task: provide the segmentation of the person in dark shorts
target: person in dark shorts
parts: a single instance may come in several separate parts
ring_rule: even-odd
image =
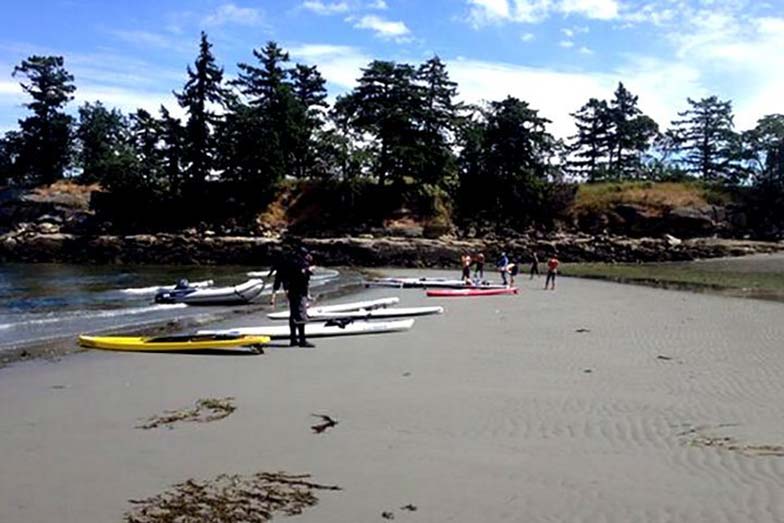
[[[474,278],[481,282],[484,278],[484,269],[485,257],[483,253],[479,252],[475,257],[475,267]]]
[[[285,265],[282,278],[282,284],[287,290],[290,314],[289,321],[291,346],[308,347],[315,347],[305,339],[305,325],[308,319],[307,314],[307,300],[309,293],[309,284],[312,271],[312,258],[306,249],[302,248],[291,256],[290,256]]]
[[[267,275],[267,279],[274,276],[273,287],[270,299],[270,303],[274,308],[276,304],[276,296],[279,290],[286,292],[285,282],[286,280],[285,276],[286,264],[284,263],[285,257],[282,253],[274,257],[269,271]]]
[[[515,282],[515,278],[519,273],[519,263],[516,258],[513,258],[513,262],[508,265],[508,270],[510,277],[510,286],[514,286]]]
[[[467,254],[461,255],[462,275],[462,279],[467,285],[471,285],[471,256]]]
[[[540,274],[539,269],[539,261],[537,252],[534,251],[532,254],[532,257],[530,269],[530,279],[534,279],[533,278],[535,274],[538,278]]]
[[[503,285],[508,286],[507,277],[508,271],[509,259],[504,251],[502,252],[500,257],[496,262],[496,266],[501,276]]]
[[[555,254],[548,260],[547,264],[548,270],[544,289],[547,290],[550,283],[551,283],[551,290],[555,290],[555,283],[556,277],[560,263],[557,258],[557,254]]]

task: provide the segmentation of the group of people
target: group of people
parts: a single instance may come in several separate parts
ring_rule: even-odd
[[[461,256],[462,278],[467,284],[473,284],[484,281],[484,274],[485,256],[482,251],[473,255],[465,254]],[[521,262],[515,257],[510,260],[506,252],[502,252],[495,265],[505,286],[514,286],[516,278],[520,272]],[[547,260],[547,273],[544,288],[554,290],[556,277],[560,263],[555,253]],[[530,268],[530,279],[540,275],[538,254],[534,251],[531,255]],[[473,264],[474,272],[472,279],[471,270]]]

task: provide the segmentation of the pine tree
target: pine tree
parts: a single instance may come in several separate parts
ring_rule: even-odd
[[[324,111],[327,106],[326,100],[327,94],[325,86],[326,82],[315,66],[309,67],[298,63],[291,72],[293,97],[295,102],[293,118],[293,167],[295,175],[299,178],[306,178],[315,172],[318,159],[318,144],[315,139],[323,124]]]
[[[93,103],[87,102],[79,108],[79,123],[75,134],[78,141],[78,162],[82,169],[81,180],[88,183],[93,182],[104,182],[125,175],[119,171],[128,160],[129,133],[127,120],[118,109],[107,110],[99,100]]]
[[[420,119],[423,112],[422,90],[416,83],[416,69],[410,65],[384,61],[373,61],[364,69],[356,87],[352,92],[338,98],[334,108],[337,116],[360,135],[369,136],[374,141],[369,148],[375,152],[374,170],[378,178],[379,185],[384,185],[388,178],[400,184],[406,177],[415,177],[421,172],[422,158],[422,148],[419,142]]]
[[[226,107],[231,95],[230,91],[223,86],[223,69],[217,66],[211,50],[212,45],[208,40],[206,33],[201,32],[200,50],[193,69],[188,65],[188,80],[182,92],[175,94],[180,106],[187,110],[189,116],[185,129],[186,136],[184,153],[185,171],[185,190],[192,191],[202,186],[215,167],[215,145],[213,127],[221,120],[211,106]]]
[[[21,145],[17,166],[22,175],[32,181],[50,183],[62,177],[71,163],[72,133],[71,128],[73,118],[61,111],[68,101],[72,100],[75,89],[73,76],[65,70],[63,56],[31,56],[13,69],[13,76],[20,74],[28,79],[28,83],[20,83],[23,89],[34,100],[24,105],[33,112],[32,116],[20,121]]]
[[[732,164],[734,160],[733,147],[737,137],[733,129],[734,127],[731,101],[720,101],[715,95],[698,101],[687,99],[691,109],[678,113],[682,120],[672,121],[674,135],[678,137],[679,150],[687,171],[697,174],[707,181],[727,180],[731,178]]]
[[[608,168],[607,161],[609,154],[609,133],[611,125],[610,109],[606,101],[591,98],[588,103],[571,115],[575,120],[578,133],[570,138],[573,142],[571,149],[573,156],[569,163],[569,167],[577,174],[584,175],[589,182],[599,181],[605,177]]]
[[[184,181],[182,174],[183,165],[186,152],[185,141],[185,130],[179,119],[172,117],[169,111],[163,106],[161,106],[159,124],[162,160],[163,162],[162,173],[171,195],[178,196],[182,194],[183,190],[182,185]]]
[[[614,94],[614,98],[609,105],[610,110],[609,114],[611,124],[607,141],[609,152],[609,169],[611,173],[620,178],[636,177],[635,174],[639,171],[642,153],[648,148],[658,132],[658,126],[651,118],[643,114],[638,107],[638,97],[631,94],[620,82]]]
[[[416,77],[422,87],[422,101],[423,111],[421,117],[422,150],[425,160],[419,179],[428,183],[435,184],[447,177],[454,168],[455,157],[452,151],[453,139],[457,123],[460,106],[454,102],[457,92],[457,84],[450,80],[445,65],[438,56],[434,56],[418,68]]]
[[[274,42],[270,41],[260,50],[253,50],[253,56],[260,62],[258,66],[245,63],[237,64],[241,72],[234,83],[248,101],[249,106],[235,105],[232,130],[228,132],[236,134],[244,132],[237,125],[245,126],[245,137],[240,137],[236,147],[239,156],[232,162],[241,176],[260,190],[266,190],[273,184],[292,172],[295,138],[294,121],[296,108],[289,71],[286,66],[290,56]]]

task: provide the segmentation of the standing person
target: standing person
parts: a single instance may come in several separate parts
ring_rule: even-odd
[[[509,260],[505,252],[502,252],[500,258],[496,261],[496,266],[500,273],[502,279],[503,285],[508,286],[507,278],[507,274],[508,270]]]
[[[309,293],[309,283],[312,272],[312,257],[304,247],[297,252],[293,253],[287,261],[283,274],[282,284],[287,290],[290,314],[289,321],[291,346],[308,347],[314,347],[312,343],[307,342],[305,334],[305,324],[307,320],[307,300]]]
[[[474,278],[480,282],[484,280],[484,269],[485,257],[483,252],[479,252],[475,258],[475,269]]]
[[[471,266],[472,260],[470,255],[466,254],[461,256],[462,274],[462,279],[466,285],[471,285]]]
[[[514,287],[515,283],[515,278],[519,272],[519,263],[517,258],[513,258],[513,262],[509,264],[507,268],[509,272],[510,278],[510,286]]]
[[[533,278],[535,274],[538,278],[540,274],[539,269],[539,261],[537,252],[533,250],[532,254],[532,258],[530,270],[530,279],[534,279]]]
[[[557,254],[553,254],[553,256],[548,260],[547,265],[548,270],[544,289],[547,290],[548,288],[548,284],[552,281],[551,290],[555,290],[555,283],[556,277],[560,263],[557,258]]]
[[[274,275],[273,287],[270,299],[270,305],[274,308],[276,304],[276,296],[279,290],[283,289],[285,293],[287,289],[285,285],[286,280],[285,275],[286,265],[283,261],[284,257],[283,254],[277,254],[273,259],[267,276],[267,280]]]

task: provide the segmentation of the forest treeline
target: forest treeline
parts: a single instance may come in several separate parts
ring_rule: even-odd
[[[572,201],[575,182],[630,180],[697,180],[742,191],[758,219],[781,225],[784,205],[784,115],[772,114],[761,117],[755,129],[739,132],[734,129],[732,103],[713,96],[686,100],[678,119],[664,128],[639,109],[638,98],[619,82],[611,100],[590,99],[572,114],[578,132],[569,139],[557,139],[545,130],[549,121],[527,102],[512,96],[478,106],[457,102],[458,85],[450,79],[445,64],[436,56],[419,65],[376,60],[364,67],[355,87],[328,105],[325,81],[316,66],[290,62],[288,53],[273,41],[254,51],[248,62],[237,64],[237,77],[229,81],[215,59],[207,35],[202,32],[197,59],[188,67],[186,83],[174,94],[186,117],[178,119],[162,106],[156,115],[142,109],[127,115],[98,101],[83,103],[75,117],[64,111],[76,91],[75,79],[67,70],[62,56],[30,56],[12,70],[31,100],[26,106],[30,113],[0,139],[0,184],[22,185],[51,183],[66,177],[89,183],[98,182],[109,195],[106,211],[121,217],[146,216],[148,222],[165,219],[185,223],[206,217],[258,212],[268,203],[283,180],[319,180],[355,197],[363,191],[376,191],[375,195],[423,195],[449,208],[457,223],[487,222],[518,228],[549,225]]]

